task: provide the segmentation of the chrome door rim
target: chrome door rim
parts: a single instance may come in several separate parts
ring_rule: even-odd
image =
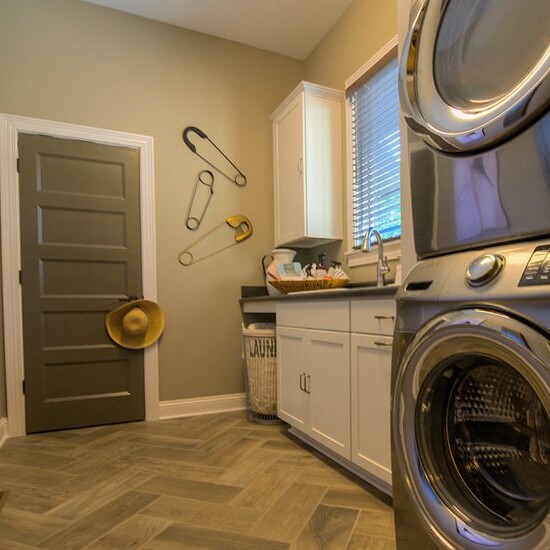
[[[413,18],[410,29],[405,41],[400,66],[400,96],[402,108],[411,129],[419,134],[429,145],[447,152],[473,152],[502,141],[513,135],[543,112],[550,102],[550,43],[543,55],[525,78],[502,98],[480,109],[461,109],[450,105],[441,98],[436,86],[433,68],[433,55],[441,18],[450,0],[422,0]],[[513,122],[507,119],[508,114],[516,108],[522,108],[526,111]],[[419,65],[427,67],[419,78],[418,71]]]
[[[417,334],[404,356],[398,371],[393,398],[392,426],[395,452],[400,471],[404,478],[407,491],[415,505],[425,527],[439,544],[448,549],[461,548],[479,549],[497,545],[510,550],[541,549],[550,547],[550,510],[539,524],[526,533],[507,533],[497,534],[491,529],[480,529],[479,524],[457,505],[444,500],[430,481],[430,473],[425,471],[420,460],[420,452],[416,438],[416,406],[422,382],[439,363],[430,364],[426,358],[438,346],[464,336],[491,346],[505,357],[529,383],[544,406],[546,414],[550,416],[550,345],[547,339],[537,331],[518,321],[500,313],[476,309],[468,309],[449,313],[432,321]]]

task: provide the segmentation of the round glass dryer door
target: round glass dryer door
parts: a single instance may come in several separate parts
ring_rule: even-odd
[[[412,497],[426,524],[444,546],[451,548],[485,548],[492,546],[509,549],[550,548],[550,344],[543,335],[518,321],[498,313],[479,310],[467,310],[449,314],[432,322],[414,340],[404,358],[399,372],[394,397],[394,441],[401,470],[409,482]]]
[[[411,128],[421,134],[430,144],[447,151],[470,151],[485,147],[508,138],[546,110],[550,102],[550,34],[547,29],[550,18],[550,1],[541,0],[424,0],[419,8],[406,41],[400,70],[402,106]]]

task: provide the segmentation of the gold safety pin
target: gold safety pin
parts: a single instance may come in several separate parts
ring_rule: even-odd
[[[253,231],[252,224],[246,216],[238,214],[233,216],[228,217],[225,221],[213,228],[198,239],[193,242],[184,250],[178,255],[178,260],[180,264],[186,267],[199,262],[208,258],[242,242],[251,236]],[[190,249],[218,229],[224,226],[224,224],[235,230],[235,242],[198,259],[195,259]]]

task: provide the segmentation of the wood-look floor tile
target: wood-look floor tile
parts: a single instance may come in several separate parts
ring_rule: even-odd
[[[355,533],[359,535],[388,537],[393,538],[395,535],[394,520],[393,511],[388,508],[387,509],[369,510],[363,510],[360,514],[355,529]]]
[[[39,514],[25,513],[4,508],[0,514],[0,540],[12,541],[29,545],[35,545],[41,540],[64,527],[68,523],[62,520],[47,518]],[[0,547],[1,548],[10,548],[10,545]]]
[[[173,524],[161,533],[152,541],[146,545],[146,549],[165,550],[193,549],[228,550],[282,550],[290,547],[288,544],[255,537],[199,528],[178,524]]]
[[[207,465],[199,463],[179,462],[172,460],[168,460],[156,457],[148,457],[144,456],[128,455],[128,456],[117,458],[111,464],[112,467],[118,467],[131,468],[142,471],[147,474],[152,475],[171,475],[187,479],[193,479],[199,481],[216,482],[226,470],[222,468]]]
[[[357,487],[356,483],[337,471],[323,464],[311,464],[309,467],[303,468],[297,479],[297,481],[301,483],[333,487],[348,488],[352,489]]]
[[[396,550],[396,546],[395,539],[388,537],[377,537],[353,534],[346,549],[347,550]]]
[[[43,514],[63,503],[64,499],[54,490],[33,488],[25,487],[19,484],[0,482],[1,489],[9,489],[11,491],[5,505],[7,509],[9,509],[39,514]]]
[[[235,486],[244,487],[261,475],[276,462],[281,459],[279,455],[270,451],[265,451],[260,448],[244,457],[239,461],[233,464],[231,468],[220,468],[222,472],[217,480],[221,483]]]
[[[74,463],[74,459],[52,454],[44,453],[33,450],[18,448],[11,446],[3,450],[0,456],[0,463],[34,467],[49,470],[59,470]]]
[[[114,500],[120,495],[138,487],[142,485],[146,476],[141,472],[130,469],[120,472],[78,494],[49,511],[48,515],[60,518],[74,521],[83,517]]]
[[[166,460],[182,463],[186,462],[191,463],[204,464],[206,461],[209,455],[198,451],[194,449],[188,450],[174,449],[168,445],[164,446],[154,446],[144,445],[130,453],[132,456]]]
[[[334,550],[340,550],[346,547],[360,511],[356,510],[319,505],[301,533],[297,540],[293,546],[294,550],[315,550],[319,549]]]
[[[8,440],[0,450],[0,490],[7,489],[12,492],[0,516],[0,549],[59,548],[212,548],[216,550],[236,548],[287,548],[290,544],[295,549],[345,547],[345,535],[357,510],[361,510],[349,539],[349,548],[394,549],[393,515],[387,499],[379,501],[376,494],[363,490],[365,484],[287,434],[286,427],[255,424],[248,421],[244,411],[215,415],[87,428],[40,434]]]
[[[353,487],[333,487],[328,490],[323,500],[323,504],[334,506],[347,507],[358,509],[362,509],[384,511],[391,511],[391,509],[371,494],[357,486]]]
[[[130,440],[134,443],[141,445],[159,446],[164,447],[169,446],[174,449],[185,450],[195,449],[201,442],[201,440],[193,439],[188,439],[181,437],[166,436],[149,434],[140,434],[130,438]]]
[[[5,464],[0,465],[0,485],[5,481],[19,484],[25,487],[37,488],[40,489],[57,487],[63,483],[75,477],[67,474],[49,470],[45,470],[38,468]]]
[[[250,481],[247,485],[231,502],[231,506],[241,507],[264,512],[270,509],[275,503],[287,490],[294,481],[298,472],[298,468],[293,468],[287,464],[275,463],[254,479]]]
[[[177,497],[163,496],[143,510],[141,514],[193,526],[211,529],[217,529],[230,532],[244,534],[260,519],[261,514],[254,511],[234,508],[216,503],[212,503]]]
[[[245,458],[248,454],[257,449],[262,445],[262,442],[251,438],[243,437],[224,447],[216,452],[212,452],[206,461],[207,464],[220,467],[227,468],[235,466],[241,460]]]
[[[86,548],[90,550],[107,550],[136,548],[141,547],[167,528],[172,523],[169,521],[145,516],[138,514],[131,517],[95,542]],[[180,542],[180,548],[185,544],[183,538]]]
[[[325,494],[327,488],[307,484],[293,483],[268,511],[264,514],[259,522],[250,530],[248,534],[264,538],[286,542],[291,542],[298,536]]]
[[[148,492],[161,495],[182,497],[210,502],[226,504],[242,491],[241,487],[236,487],[186,479],[164,476],[154,476],[139,486],[138,490],[144,492]]]
[[[138,512],[155,500],[159,496],[131,491],[122,495],[98,509],[41,541],[38,547],[56,550],[60,548],[80,550],[104,535],[122,522]]]

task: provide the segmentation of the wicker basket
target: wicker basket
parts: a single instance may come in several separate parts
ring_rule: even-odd
[[[285,294],[294,292],[341,288],[349,285],[349,279],[305,279],[303,280],[269,280],[268,282],[277,289]]]
[[[276,337],[275,329],[263,329],[243,328],[246,370],[247,408],[253,420],[262,420],[277,419],[277,370]]]

